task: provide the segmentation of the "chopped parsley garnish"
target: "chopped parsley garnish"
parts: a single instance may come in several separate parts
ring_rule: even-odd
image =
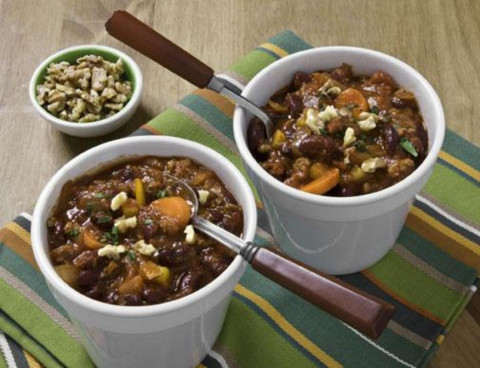
[[[75,228],[71,230],[66,234],[70,237],[74,238],[79,235],[80,232],[79,231],[77,228]]]
[[[136,256],[135,252],[133,250],[129,250],[127,253],[127,256],[129,260],[134,261],[135,261],[137,257]]]
[[[153,224],[153,220],[149,218],[147,218],[144,222],[145,225],[151,225]]]
[[[370,108],[370,112],[378,115],[380,111],[378,107],[377,106],[373,106]]]
[[[319,130],[322,135],[328,135],[328,131],[324,128],[320,128]]]
[[[106,194],[102,192],[97,192],[93,194],[93,197],[101,199],[99,198],[105,198],[106,196]]]
[[[400,141],[400,145],[403,149],[414,157],[416,157],[418,156],[418,152],[416,150],[413,145],[407,138],[403,137]]]
[[[99,223],[97,224],[105,224],[111,222],[112,218],[109,216],[103,216],[99,218],[97,222]]]
[[[354,142],[353,145],[358,151],[363,152],[366,150],[366,143],[362,140],[358,140]]]
[[[107,241],[110,243],[115,245],[119,243],[119,231],[117,227],[115,226],[113,226],[111,231],[105,233],[105,241]]]
[[[159,190],[156,194],[157,198],[162,199],[160,198],[164,198],[168,196],[168,194],[167,190]]]

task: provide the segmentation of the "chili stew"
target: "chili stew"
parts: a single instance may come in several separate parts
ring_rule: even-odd
[[[276,92],[264,108],[274,123],[275,130],[271,138],[267,140],[262,122],[257,117],[251,121],[248,130],[248,144],[251,152],[265,170],[275,178],[292,187],[315,194],[334,196],[354,196],[379,191],[400,181],[413,172],[422,162],[427,154],[428,146],[427,132],[414,94],[399,86],[390,75],[380,70],[371,75],[354,75],[351,65],[343,64],[334,70],[309,73],[297,72],[290,85]]]
[[[197,214],[240,237],[243,227],[243,215],[241,207],[213,171],[187,158],[140,157],[105,168],[99,172],[81,177],[68,183],[63,187],[60,197],[47,222],[50,257],[58,274],[66,283],[90,298],[116,305],[141,305],[156,304],[186,296],[211,282],[227,268],[235,256],[233,252],[214,240],[196,231],[189,223],[192,209],[188,197],[181,187],[165,177],[165,172],[188,183],[197,192],[200,206]]]

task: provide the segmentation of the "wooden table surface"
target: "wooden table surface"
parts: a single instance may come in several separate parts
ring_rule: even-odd
[[[104,23],[115,9],[127,9],[219,72],[251,49],[279,31],[292,29],[313,45],[352,45],[375,49],[395,56],[411,65],[426,77],[437,91],[443,103],[448,127],[474,143],[480,144],[480,90],[471,87],[480,85],[480,0],[466,1],[339,0],[333,1],[190,0],[134,1],[38,1],[0,0],[0,151],[2,184],[0,188],[0,224],[4,224],[16,214],[32,207],[43,186],[55,171],[72,157],[100,143],[125,136],[195,88],[109,36],[104,31]],[[66,136],[54,130],[34,112],[27,95],[28,82],[36,66],[46,57],[62,48],[87,43],[109,45],[125,51],[136,60],[143,72],[145,80],[143,99],[140,108],[128,124],[114,134],[94,139],[83,139]],[[480,298],[477,297],[469,306],[445,340],[429,367],[471,367],[480,365]]]

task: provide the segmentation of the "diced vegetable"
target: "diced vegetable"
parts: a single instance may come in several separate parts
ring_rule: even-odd
[[[312,179],[316,179],[320,177],[325,174],[328,169],[329,169],[328,166],[321,163],[315,163],[310,167],[309,174],[310,178]]]
[[[305,185],[300,188],[303,191],[315,194],[323,194],[327,192],[338,184],[340,179],[340,171],[336,168],[330,168],[325,174]]]
[[[339,109],[343,107],[351,107],[354,117],[357,118],[360,114],[360,113],[365,111],[369,111],[369,106],[367,101],[360,91],[356,89],[352,88],[348,88],[340,93],[335,100],[335,107]]]
[[[156,200],[151,203],[151,205],[157,213],[161,215],[169,218],[175,223],[183,230],[187,225],[190,220],[191,214],[191,208],[183,197],[173,196]]]
[[[414,157],[418,157],[418,153],[412,144],[407,138],[403,137],[400,141],[400,145],[403,149]]]
[[[272,100],[269,100],[268,103],[269,106],[275,111],[279,113],[288,113],[288,108],[287,106],[276,102]]]
[[[87,228],[83,230],[83,242],[85,246],[91,249],[99,249],[103,247],[104,245],[97,238],[95,233],[91,230]]]
[[[142,182],[141,179],[137,178],[135,179],[134,180],[134,185],[135,197],[137,202],[140,207],[144,206],[146,204],[144,187]]]
[[[143,280],[141,276],[137,275],[132,278],[125,281],[118,287],[118,292],[123,295],[128,294],[138,294],[142,291],[143,285]]]
[[[356,164],[352,169],[350,174],[352,182],[357,182],[355,183],[361,182],[367,178],[367,174],[358,166]]]
[[[158,265],[151,261],[146,261],[148,262],[143,262],[140,266],[140,274],[145,280],[152,281],[156,283],[164,286],[168,286],[170,282],[171,274],[169,268]]]
[[[274,133],[272,140],[272,145],[274,148],[278,148],[280,145],[286,141],[286,137],[284,133],[280,130],[276,130]]]
[[[126,202],[121,206],[122,213],[125,217],[129,217],[136,216],[139,212],[139,208],[138,204],[136,200],[132,198],[128,198]]]
[[[55,266],[55,270],[62,279],[65,282],[70,286],[75,287],[77,278],[79,273],[78,269],[73,265],[69,264],[61,264],[63,265]]]

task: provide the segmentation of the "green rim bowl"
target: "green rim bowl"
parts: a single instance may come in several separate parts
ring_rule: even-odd
[[[110,133],[124,125],[132,116],[135,112],[140,102],[143,88],[143,76],[138,66],[135,61],[123,52],[110,47],[98,45],[80,45],[61,50],[44,60],[36,69],[32,76],[29,86],[29,93],[30,99],[36,111],[55,128],[60,131],[69,135],[80,137],[95,137],[104,135]],[[38,103],[36,96],[36,89],[37,85],[41,84],[47,72],[47,67],[52,63],[58,63],[63,61],[74,62],[80,57],[88,54],[92,54],[101,56],[106,60],[114,62],[121,58],[123,62],[127,79],[132,83],[133,92],[130,99],[122,110],[107,118],[93,122],[85,123],[68,122],[60,119],[54,116]]]

